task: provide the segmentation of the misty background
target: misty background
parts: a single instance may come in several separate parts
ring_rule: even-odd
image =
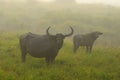
[[[120,27],[120,7],[118,6],[119,2],[118,0],[110,0],[106,2],[105,0],[101,0],[102,2],[99,0],[93,1],[95,0],[83,0],[58,0],[49,1],[35,0],[0,0],[0,33],[13,33],[18,34],[22,33],[31,32],[39,34],[45,34],[46,29],[50,26],[51,26],[50,32],[53,34],[58,33],[58,32],[66,34],[70,32],[69,26],[72,26],[74,29],[74,36],[75,34],[79,34],[88,33],[94,31],[98,31],[103,32],[103,35],[96,41],[100,42],[98,44],[102,45],[115,46],[119,47],[120,43],[120,33],[119,35]]]

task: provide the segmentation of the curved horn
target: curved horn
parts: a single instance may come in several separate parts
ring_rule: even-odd
[[[48,27],[47,31],[46,29],[46,34],[49,35],[50,35],[49,30],[51,27]]]
[[[70,27],[71,31],[72,32],[66,35],[63,36],[67,37],[72,35],[74,31],[72,27]]]

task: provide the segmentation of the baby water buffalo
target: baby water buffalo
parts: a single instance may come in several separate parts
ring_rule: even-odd
[[[94,42],[99,36],[100,35],[104,34],[100,32],[91,32],[93,33],[89,33],[84,35],[75,35],[73,39],[74,48],[74,52],[76,52],[80,45],[81,46],[86,46],[86,51],[90,53],[91,53],[92,47]]]
[[[74,28],[70,27],[71,28],[71,32],[68,34],[64,35],[60,33],[55,35],[51,35],[49,32],[50,26],[46,31],[46,35],[40,35],[29,33],[26,34],[21,36],[20,39],[20,44],[22,55],[22,62],[25,62],[26,56],[26,55],[28,52],[31,56],[39,58],[45,57],[46,59],[46,61],[48,64],[53,62],[58,53],[61,48],[63,44],[63,39],[64,41],[65,37],[71,36],[73,33],[73,29]]]

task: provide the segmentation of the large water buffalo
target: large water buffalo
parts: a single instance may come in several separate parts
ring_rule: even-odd
[[[69,34],[64,35],[60,33],[59,33],[55,35],[51,35],[49,32],[50,26],[46,31],[46,35],[41,35],[30,33],[30,32],[21,36],[20,37],[20,44],[22,56],[21,55],[22,59],[22,62],[25,62],[26,56],[26,55],[28,52],[31,56],[39,58],[43,58],[43,56],[46,60],[46,63],[50,64],[51,63],[52,63],[57,55],[63,44],[64,39],[67,37],[71,36],[73,33],[73,29],[74,28],[70,27],[71,31]]]
[[[86,51],[90,53],[91,53],[91,52],[93,45],[94,42],[99,36],[100,35],[104,34],[100,32],[95,31],[97,32],[92,32],[87,34],[81,35],[75,35],[73,39],[74,48],[74,52],[76,52],[80,45],[81,46],[86,46]]]

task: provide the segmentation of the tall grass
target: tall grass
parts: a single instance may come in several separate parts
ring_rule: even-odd
[[[71,40],[65,40],[65,42],[63,46],[55,60],[54,63],[48,66],[46,65],[45,60],[44,58],[35,58],[31,57],[28,53],[26,62],[24,63],[21,62],[21,53],[19,49],[19,35],[21,34],[9,33],[2,33],[4,34],[0,34],[0,80],[119,80],[120,78],[120,52],[119,48],[113,48],[109,47],[105,48],[102,46],[101,47],[96,45],[94,46],[92,54],[86,53],[84,48],[80,48],[77,52],[78,53],[73,53],[73,45]]]

